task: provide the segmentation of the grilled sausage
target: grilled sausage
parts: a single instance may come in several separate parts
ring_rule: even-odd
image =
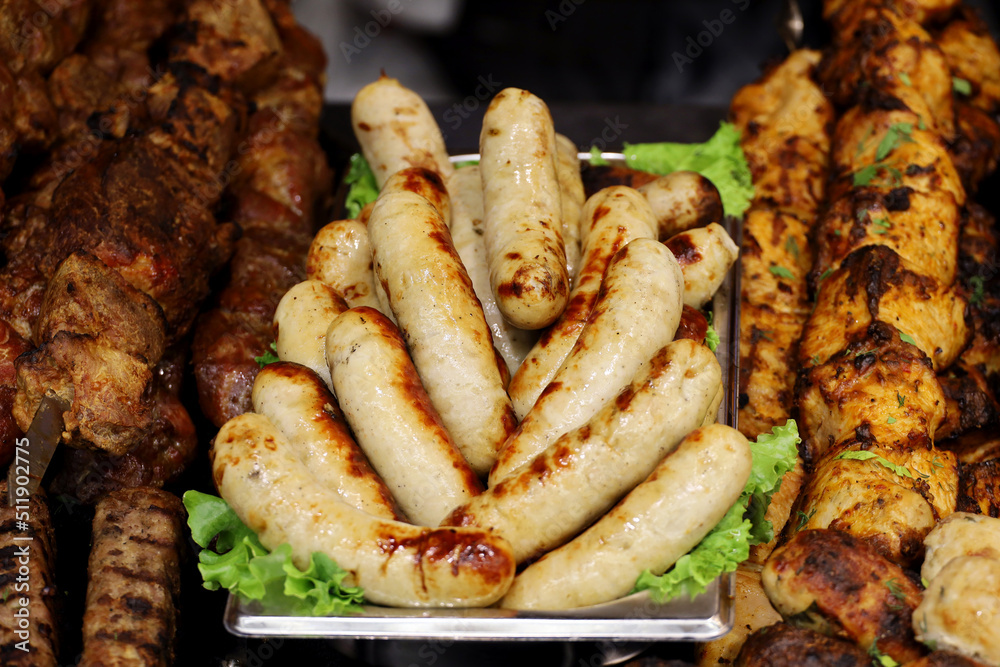
[[[368,306],[380,309],[366,224],[356,220],[339,220],[328,223],[316,233],[308,252],[305,270],[309,279],[318,280],[330,286],[342,297],[349,307]]]
[[[292,453],[281,433],[262,415],[244,414],[226,423],[215,438],[213,449],[213,475],[217,488],[243,522],[256,532],[264,546],[273,549],[286,542],[291,546],[292,558],[298,567],[306,568],[313,552],[323,552],[350,573],[344,584],[361,586],[369,602],[402,607],[465,607],[490,605],[507,591],[516,568],[510,547],[501,537],[481,529],[431,529],[377,518],[346,505],[336,494],[312,479],[302,461]]]
[[[451,513],[443,525],[487,527],[510,542],[519,563],[561,545],[611,507],[619,499],[647,476],[667,453],[673,450],[685,435],[702,424],[709,405],[721,380],[721,370],[715,356],[704,346],[689,340],[678,340],[661,349],[636,375],[635,380],[586,424],[560,438],[530,464]]]
[[[327,385],[310,369],[294,363],[276,362],[264,367],[255,380],[252,395],[254,411],[267,417],[280,430],[316,480],[339,495],[349,505],[378,517],[399,520],[404,518],[384,481],[378,477],[352,436],[342,412]],[[325,361],[325,339],[324,335],[324,365]]]
[[[380,190],[380,194],[385,194],[402,191],[415,193],[427,199],[441,215],[446,225],[451,226],[451,206],[449,193],[441,176],[436,171],[422,167],[411,167],[399,170],[388,178]]]
[[[719,288],[739,253],[738,247],[722,226],[716,223],[712,223],[707,226],[682,232],[668,239],[665,244],[674,254],[680,264],[684,277],[684,304],[696,308],[700,308],[710,301]]]
[[[438,211],[424,198],[409,192],[394,192],[380,196],[368,224],[376,275],[385,289],[417,370],[430,398],[459,449],[477,474],[485,474],[496,458],[496,452],[517,424],[498,366],[489,328],[469,277],[452,243],[451,236]]]
[[[560,436],[584,424],[631,381],[636,372],[654,353],[672,340],[679,323],[682,309],[683,277],[677,261],[664,245],[652,239],[636,239],[617,252],[608,265],[598,298],[583,330],[566,360],[513,434],[504,444],[490,473],[490,486],[495,484],[532,460]]]
[[[504,360],[510,373],[515,373],[538,337],[536,333],[514,327],[503,316],[498,307],[491,286],[483,233],[483,203],[481,175],[478,164],[457,169],[447,183],[452,206],[452,216],[451,233],[456,250],[468,273],[492,334],[493,344]]]
[[[306,280],[290,288],[278,303],[273,322],[277,355],[283,361],[295,362],[307,367],[318,375],[330,387],[331,380],[325,354],[325,337],[329,323],[348,308],[345,302],[330,286],[315,280]]]
[[[99,502],[95,511],[91,552],[88,566],[89,576],[83,625],[83,654],[79,664],[88,667],[124,664],[166,666],[173,664],[173,645],[177,622],[176,605],[180,591],[180,551],[184,542],[184,509],[180,499],[167,492],[147,486],[112,492]]]
[[[561,226],[566,256],[567,272],[572,283],[578,271],[581,256],[580,229],[582,208],[586,199],[581,174],[577,146],[567,137],[557,133],[555,137],[556,145],[556,165],[560,196]]]
[[[453,171],[440,130],[426,104],[418,94],[404,87],[395,79],[382,75],[379,79],[361,89],[352,101],[351,118],[354,132],[380,189],[395,172],[408,167],[422,167],[436,171],[446,180]]]
[[[560,194],[556,166],[556,147],[551,115],[544,102],[527,91],[508,87],[496,95],[486,111],[480,136],[481,170],[484,198],[486,248],[490,264],[491,283],[501,312],[515,326],[525,329],[540,329],[554,322],[567,304],[570,282],[566,267],[566,255],[562,231]]]
[[[708,178],[696,172],[690,171],[676,171],[658,178],[637,188],[651,205],[657,225],[659,240],[665,240],[681,232],[719,222],[723,217],[723,207],[718,189]]]
[[[50,517],[43,493],[36,493],[26,497],[15,495],[15,507],[8,506],[8,482],[4,478],[0,483],[0,579],[3,583],[4,594],[0,603],[0,653],[6,666],[56,667],[59,638],[55,615],[56,590],[55,577],[55,547]],[[23,520],[28,528],[18,524]],[[12,465],[19,465],[16,459]]]
[[[610,186],[593,195],[586,201],[581,216],[581,240],[583,244],[583,256],[575,283],[566,308],[557,321],[543,333],[511,380],[508,390],[518,419],[523,419],[569,355],[592,310],[598,294],[608,262],[615,253],[635,238],[656,238],[655,220],[648,204],[634,189],[622,186]]]
[[[644,569],[660,575],[691,549],[718,523],[741,494],[750,473],[751,457],[749,442],[736,430],[722,424],[692,430],[656,467],[647,479],[638,485],[619,503],[585,532],[567,544],[546,554],[519,574],[501,603],[502,608],[547,610],[572,608],[610,601],[628,593]]]
[[[335,393],[359,444],[389,488],[406,515],[415,523],[435,526],[451,509],[481,492],[481,484],[460,453],[421,384],[398,329],[376,310],[362,307],[348,311],[333,321],[327,333],[326,348]]]

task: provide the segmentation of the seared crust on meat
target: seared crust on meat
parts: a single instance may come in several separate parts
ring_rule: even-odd
[[[167,666],[172,664],[177,620],[176,604],[180,591],[180,552],[184,543],[184,507],[178,498],[163,490],[141,487],[111,493],[98,503],[95,513],[83,629],[84,645],[80,666],[136,665]]]
[[[957,511],[977,513],[996,518],[1000,516],[1000,458],[982,462],[963,464],[959,466],[960,478],[957,505]]]
[[[759,629],[748,637],[734,663],[738,667],[866,667],[873,663],[867,652],[850,642],[840,639],[826,636],[814,630],[796,627],[785,623],[777,623]]]

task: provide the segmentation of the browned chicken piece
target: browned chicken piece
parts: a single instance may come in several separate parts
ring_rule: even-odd
[[[959,466],[960,479],[956,511],[975,513],[1000,519],[1000,457],[984,461],[973,463],[964,463]],[[1000,448],[992,453],[1000,455]]]
[[[733,98],[730,107],[730,118],[741,133],[741,144],[751,170],[755,189],[754,204],[794,215],[810,223],[823,201],[829,160],[830,134],[833,123],[833,108],[811,77],[821,55],[818,51],[800,50],[794,52],[780,64],[765,73],[761,79],[740,89]]]
[[[47,82],[49,97],[58,114],[58,132],[64,139],[79,145],[78,151],[86,150],[82,142],[96,143],[107,138],[121,139],[130,128],[138,128],[145,115],[145,105],[130,96],[129,89],[98,67],[85,55],[77,53],[68,57],[53,70]],[[138,119],[133,119],[133,113],[137,113]]]
[[[696,660],[698,667],[708,667],[733,664],[747,638],[760,629],[781,622],[781,616],[771,605],[761,585],[761,565],[745,564],[739,567],[734,576],[735,584],[733,600],[735,617],[733,629],[723,637],[696,646]]]
[[[15,100],[17,85],[13,76],[5,64],[0,59],[0,184],[4,181],[10,173],[17,156],[17,132],[15,124],[16,109]],[[0,191],[0,210],[4,204],[4,195]]]
[[[793,314],[777,313],[771,306],[741,306],[740,319],[740,366],[739,370],[738,423],[739,430],[750,439],[767,432],[774,426],[784,424],[789,417],[794,400],[795,375],[790,366],[797,357],[797,351],[802,328],[802,318]]]
[[[139,3],[128,0],[102,0],[95,8],[93,19],[93,31],[82,48],[94,66],[125,87],[130,99],[141,99],[143,91],[151,85],[153,77],[148,52],[154,41],[160,38],[175,21],[177,12],[184,3],[173,0],[149,0]]]
[[[1000,156],[1000,127],[993,116],[962,101],[957,101],[956,106],[957,136],[949,145],[949,151],[958,173],[966,190],[974,193],[978,188],[978,184],[995,170]]]
[[[995,426],[1000,420],[1000,405],[995,398],[983,373],[976,366],[970,366],[962,360],[937,375],[946,401],[945,419],[936,432],[935,437],[939,446],[948,449],[961,448],[962,444],[956,439],[964,437],[975,438],[981,430]]]
[[[902,267],[935,280],[940,285],[951,285],[956,275],[956,247],[958,238],[960,215],[959,209],[950,193],[941,191],[930,194],[914,192],[905,186],[882,192],[876,188],[861,187],[832,202],[816,229],[817,254],[810,281],[816,291],[819,285],[852,251],[865,246],[876,245],[887,246],[900,255]]]
[[[177,602],[180,591],[180,553],[184,543],[184,508],[179,498],[161,490],[141,487],[112,493],[101,500],[96,507],[88,568],[89,576],[83,625],[83,651],[79,666],[138,665],[165,666],[172,665],[177,619]]]
[[[812,266],[813,259],[809,238],[809,226],[796,216],[765,208],[754,208],[747,212],[744,223],[741,255],[742,303],[754,306],[770,305],[776,312],[805,316],[812,310],[812,304],[806,289],[806,278]]]
[[[989,667],[989,665],[958,654],[942,650],[936,650],[928,655],[917,660],[906,663],[905,667]]]
[[[848,343],[864,333],[874,320],[883,322],[895,328],[927,356],[935,369],[946,368],[956,359],[969,337],[964,315],[966,303],[955,290],[944,286],[933,279],[903,267],[899,255],[886,245],[868,245],[852,252],[834,273],[826,278],[818,296],[813,313],[805,327],[799,353],[800,364],[804,367],[825,363],[831,356],[846,348]]]
[[[278,302],[288,288],[305,279],[305,258],[313,235],[317,211],[323,207],[331,176],[322,151],[316,140],[322,103],[322,78],[326,60],[316,39],[299,27],[282,3],[271,3],[284,52],[274,83],[253,97],[258,110],[251,119],[251,131],[238,163],[238,174],[227,193],[231,206],[231,220],[244,230],[230,265],[229,282],[219,295],[215,308],[204,314],[198,323],[193,344],[193,360],[202,411],[216,426],[251,409],[250,392],[259,367],[254,358],[264,355],[273,339],[272,318]]]
[[[915,640],[911,626],[912,613],[921,601],[921,591],[899,566],[886,559],[863,541],[838,530],[802,530],[786,544],[774,552],[763,570],[762,582],[769,599],[786,620],[794,625],[814,629],[824,634],[849,640],[866,650],[872,647],[901,663],[921,657],[927,651]]]
[[[941,49],[954,76],[969,82],[972,92],[967,98],[973,106],[988,113],[1000,112],[1000,49],[989,33],[989,29],[976,10],[970,7],[962,7],[954,18],[935,34],[935,40]]]
[[[31,345],[12,328],[0,319],[0,469],[4,468],[13,456],[16,439],[22,436],[22,432],[13,416],[12,411],[16,393],[15,382],[16,372],[14,362],[19,355],[31,349]]]
[[[954,117],[951,72],[944,54],[928,33],[915,21],[900,13],[901,7],[893,3],[853,3],[848,21],[840,31],[835,29],[833,43],[826,51],[817,71],[818,79],[834,104],[845,108],[861,101],[868,110],[902,110],[921,117],[927,128],[949,139],[954,135]]]
[[[92,504],[101,497],[115,490],[144,486],[160,487],[176,478],[196,456],[198,439],[194,424],[180,398],[181,381],[187,367],[186,354],[176,347],[169,350],[153,372],[154,376],[151,384],[152,404],[152,424],[147,437],[123,455],[117,456],[99,450],[63,448],[51,463],[52,477],[49,487],[51,493],[69,495],[86,504]]]
[[[921,24],[940,19],[947,16],[960,4],[960,0],[902,0],[892,4],[904,15]],[[823,17],[832,24],[835,30],[843,30],[851,27],[855,20],[854,13],[859,11],[862,7],[882,4],[878,2],[861,2],[849,0],[823,0]]]
[[[49,98],[45,78],[38,72],[31,69],[15,76],[16,89],[14,95],[14,129],[17,139],[17,148],[19,152],[38,152],[49,148],[57,134],[58,124],[58,115]]]
[[[846,348],[823,363],[803,369],[799,380],[797,403],[799,407],[803,454],[807,465],[814,464],[830,446],[856,434],[858,428],[865,426],[879,442],[891,442],[900,434],[915,433],[927,438],[936,431],[944,417],[944,399],[929,360],[917,347],[901,340],[899,329],[877,321],[854,339]]]
[[[0,662],[9,667],[56,667],[58,651],[58,626],[55,615],[58,592],[54,578],[56,555],[51,521],[43,492],[32,494],[27,503],[9,507],[7,502],[8,486],[5,477],[0,483],[0,580],[3,590],[0,600]],[[18,624],[18,612],[26,608],[30,619],[27,630]],[[19,527],[18,521],[26,521],[27,529]]]
[[[634,188],[638,188],[657,179],[658,175],[648,172],[636,170],[626,167],[611,165],[591,165],[588,161],[581,164],[581,176],[584,186],[585,194],[588,198],[606,187],[621,185]]]
[[[737,667],[867,667],[872,665],[872,657],[863,649],[848,641],[824,635],[814,630],[796,627],[785,623],[779,623],[758,630],[749,637],[733,664]]]

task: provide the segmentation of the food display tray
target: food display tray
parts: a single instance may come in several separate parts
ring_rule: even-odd
[[[646,592],[636,593],[608,603],[558,612],[518,611],[492,608],[480,609],[406,609],[366,605],[360,614],[323,617],[289,615],[280,609],[262,607],[260,603],[230,595],[224,614],[225,628],[233,634],[250,637],[290,637],[462,641],[704,641],[724,635],[733,625],[733,574],[725,574],[711,583],[706,592],[691,599],[685,596],[663,603],[655,603]],[[736,425],[738,381],[739,262],[731,269],[712,302],[713,324],[721,339],[716,351],[727,389],[719,409],[718,421],[732,426]],[[740,221],[729,219],[723,223],[735,241],[740,244]],[[623,163],[624,155],[604,152],[603,157],[613,163]],[[452,161],[479,159],[477,155],[453,156]],[[582,163],[590,159],[590,153],[580,153]]]

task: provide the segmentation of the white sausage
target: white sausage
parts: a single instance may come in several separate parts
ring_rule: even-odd
[[[721,379],[721,369],[714,355],[705,346],[683,338],[664,347],[637,373],[633,382],[585,425],[561,437],[530,464],[454,511],[443,524],[490,528],[510,542],[518,564],[563,544],[597,518],[648,475],[688,432],[700,426]]]
[[[423,384],[457,446],[477,474],[484,475],[492,464],[499,448],[517,424],[499,369],[490,331],[468,275],[452,243],[450,233],[437,210],[424,198],[409,192],[397,192],[380,195],[368,224],[376,275],[384,287]]]
[[[740,495],[749,476],[752,461],[749,444],[739,431],[725,425],[714,425],[694,430],[658,465],[651,475],[584,533],[530,565],[517,576],[500,606],[513,609],[546,610],[575,608],[614,600],[628,593],[644,570],[660,575],[691,549],[719,522]]]
[[[408,517],[416,524],[436,525],[450,510],[481,492],[482,486],[459,452],[432,405],[407,354],[405,344],[396,327],[377,311],[363,307],[345,312],[330,325],[326,340],[326,352],[336,396],[359,444]]]
[[[485,113],[480,139],[480,162],[484,199],[486,249],[490,266],[491,284],[500,310],[513,325],[523,329],[540,329],[554,322],[564,308],[568,298],[570,279],[566,269],[566,254],[562,232],[560,193],[556,167],[556,147],[551,115],[544,102],[527,91],[508,87],[496,95]]]
[[[309,368],[322,378],[326,385],[330,386],[330,373],[326,363],[325,350],[326,330],[332,320],[347,309],[345,302],[330,286],[315,280],[306,280],[291,287],[278,303],[273,319],[277,356],[283,361],[289,361],[301,364]]]
[[[306,367],[291,362],[277,362],[266,365],[258,374],[253,385],[252,398],[254,411],[267,417],[281,431],[314,478],[327,488],[335,491],[349,505],[378,517],[400,520],[404,518],[386,485],[377,475],[351,435],[347,424],[334,396],[318,376]]]
[[[718,189],[708,178],[696,172],[690,171],[676,171],[638,187],[638,191],[644,195],[651,205],[658,227],[658,239],[664,240],[686,230],[705,226],[723,219],[723,208]]]
[[[344,503],[337,495],[314,480],[279,430],[265,416],[247,413],[227,421],[216,436],[212,451],[213,478],[220,494],[269,550],[288,542],[295,565],[305,570],[314,551],[324,553],[350,573],[343,584],[361,586],[368,602],[403,607],[468,607],[489,605],[502,596],[510,584],[515,568],[509,545],[500,537],[479,529],[430,529],[374,517]]]
[[[596,193],[587,200],[582,213],[582,226],[588,229],[580,269],[566,308],[555,323],[544,331],[512,378],[508,389],[517,418],[522,420],[560,368],[572,349],[590,314],[597,297],[608,262],[617,251],[635,238],[656,238],[655,222],[649,204],[634,189],[623,186],[613,186]]]
[[[557,175],[560,192],[562,232],[566,256],[567,272],[572,284],[578,270],[581,256],[580,229],[582,208],[586,199],[581,173],[577,147],[568,137],[557,133],[555,137],[556,145],[556,160]]]
[[[456,250],[468,273],[492,334],[494,345],[512,374],[516,371],[538,337],[537,333],[517,328],[506,321],[499,309],[491,287],[483,233],[483,205],[481,176],[478,164],[457,169],[446,184],[452,205],[452,218],[451,233]]]
[[[682,310],[683,276],[677,261],[668,249],[654,239],[635,239],[615,254],[608,265],[598,298],[585,326],[568,357],[511,437],[505,442],[490,473],[490,486],[495,484],[532,460],[560,436],[584,424],[606,403],[630,383],[637,370],[657,351],[672,340],[679,324]]]
[[[380,191],[380,195],[403,191],[417,194],[425,198],[438,210],[446,224],[450,227],[452,215],[449,193],[441,176],[435,171],[421,167],[410,167],[399,171],[388,178]],[[452,170],[452,176],[456,173]]]
[[[712,223],[705,227],[685,231],[670,238],[665,243],[678,259],[684,274],[684,304],[699,309],[711,300],[738,256],[739,248],[722,226],[716,223]]]
[[[370,245],[366,225],[358,220],[337,220],[329,223],[319,230],[311,243],[307,257],[306,269],[308,278],[323,282],[333,288],[345,301],[349,307],[367,306],[381,308],[376,292]]]
[[[379,79],[361,89],[354,98],[351,110],[352,128],[380,189],[391,175],[404,168],[415,166],[435,170],[446,180],[453,171],[440,130],[426,104],[418,94],[402,86],[398,81],[383,74]]]

